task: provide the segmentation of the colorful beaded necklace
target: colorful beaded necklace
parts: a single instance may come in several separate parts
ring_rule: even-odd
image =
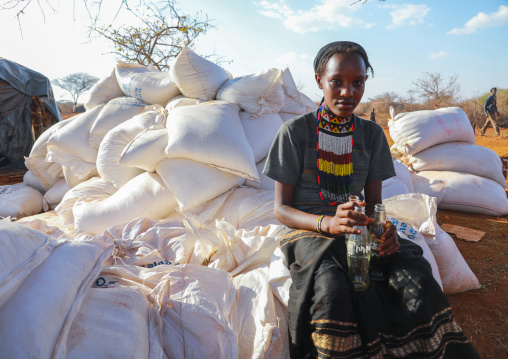
[[[353,115],[344,118],[338,116],[326,110],[324,102],[318,110],[317,139],[317,149],[318,153],[317,166],[317,178],[319,186],[319,193],[322,201],[331,206],[342,203],[347,202],[352,192],[353,170],[352,156],[354,127],[353,126]]]

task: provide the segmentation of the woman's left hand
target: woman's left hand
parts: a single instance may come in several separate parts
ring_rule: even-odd
[[[384,241],[378,246],[378,250],[381,255],[390,255],[396,252],[400,249],[400,245],[398,239],[396,228],[391,222],[386,222],[386,229],[381,238]]]

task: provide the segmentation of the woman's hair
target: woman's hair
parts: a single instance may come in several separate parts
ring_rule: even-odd
[[[328,44],[321,48],[315,58],[314,63],[314,70],[316,74],[321,75],[324,73],[326,65],[332,56],[338,54],[345,54],[358,53],[363,59],[366,65],[366,69],[371,71],[372,76],[374,76],[374,72],[372,67],[369,62],[367,54],[364,48],[360,45],[356,43],[347,41],[337,41]]]

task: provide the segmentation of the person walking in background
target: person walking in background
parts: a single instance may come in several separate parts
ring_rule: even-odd
[[[480,136],[483,136],[490,122],[492,126],[497,134],[497,136],[500,136],[500,132],[498,126],[496,118],[496,114],[500,117],[497,107],[497,102],[496,98],[497,88],[494,87],[490,90],[491,94],[487,98],[484,105],[484,110],[487,117],[484,125],[482,128]]]
[[[374,122],[376,122],[375,115],[375,110],[373,107],[372,110],[370,114],[370,120]]]

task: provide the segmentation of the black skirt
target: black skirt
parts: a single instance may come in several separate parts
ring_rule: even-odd
[[[448,300],[433,277],[430,265],[423,257],[421,248],[412,242],[399,238],[400,250],[388,258],[388,279],[384,281],[372,281],[366,291],[357,292],[347,274],[346,247],[344,237],[334,237],[310,231],[288,229],[281,238],[280,245],[286,257],[293,282],[291,287],[288,308],[288,319],[291,342],[291,358],[480,358],[454,319]]]

